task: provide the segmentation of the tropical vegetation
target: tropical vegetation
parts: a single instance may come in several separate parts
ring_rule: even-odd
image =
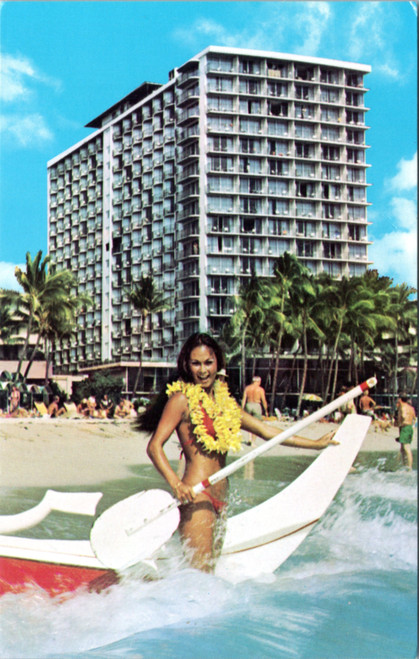
[[[417,348],[417,310],[416,289],[405,284],[394,286],[390,278],[380,276],[377,271],[371,270],[360,276],[336,280],[324,273],[315,276],[293,255],[286,253],[277,259],[273,278],[251,276],[247,285],[242,286],[236,299],[235,312],[224,329],[223,337],[228,347],[231,359],[240,360],[242,388],[246,375],[245,363],[251,361],[254,375],[256,356],[271,359],[267,386],[270,391],[270,413],[275,405],[275,393],[279,391],[286,393],[290,386],[297,357],[302,366],[296,414],[300,413],[307,381],[307,369],[309,356],[317,358],[317,390],[324,402],[337,396],[339,382],[356,383],[363,380],[376,370],[382,372],[388,383],[387,389],[395,397],[398,392],[398,380],[402,371],[411,368],[410,393],[414,393],[416,384],[415,356]],[[279,363],[285,352],[293,359],[284,380],[279,381]]]
[[[48,382],[48,369],[54,342],[69,337],[75,332],[78,312],[92,303],[86,294],[76,294],[76,281],[73,274],[69,270],[55,271],[54,267],[48,268],[50,257],[42,258],[42,251],[39,251],[33,260],[29,252],[26,255],[26,268],[15,267],[15,276],[23,291],[0,290],[0,301],[3,309],[1,338],[17,341],[19,328],[24,327],[23,348],[20,352],[17,369],[14,375],[14,381],[21,380],[25,383],[34,360],[42,347],[46,358],[46,368],[45,381]],[[24,360],[28,361],[22,378],[20,378]],[[35,337],[35,342],[30,349],[32,337]],[[10,333],[17,335],[11,338]]]

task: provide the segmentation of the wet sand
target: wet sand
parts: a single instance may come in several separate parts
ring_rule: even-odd
[[[2,487],[51,487],[88,486],[100,482],[133,477],[132,466],[150,463],[146,452],[148,435],[135,431],[130,420],[100,420],[32,418],[16,419],[0,418],[0,481]],[[394,440],[398,435],[398,429],[393,427],[384,432],[375,426],[371,426],[365,439],[361,451],[399,453],[399,444]],[[315,440],[330,430],[338,428],[338,424],[317,422],[306,428],[301,434]],[[264,456],[308,454],[317,452],[277,445]],[[174,434],[165,446],[168,459],[175,462],[179,459],[180,449],[177,438]],[[274,422],[275,427],[285,429],[292,424]],[[239,456],[252,448],[244,444]],[[417,448],[416,429],[412,448]],[[263,440],[257,439],[256,446]]]

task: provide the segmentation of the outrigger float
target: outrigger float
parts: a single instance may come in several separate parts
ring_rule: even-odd
[[[22,592],[34,586],[40,587],[52,596],[73,592],[82,587],[98,591],[117,582],[128,568],[139,565],[155,577],[164,574],[165,545],[176,529],[179,521],[178,502],[166,491],[154,489],[139,493],[120,501],[103,512],[92,525],[89,540],[42,539],[19,537],[12,535],[37,525],[53,510],[69,513],[93,516],[103,493],[67,493],[48,490],[40,503],[31,509],[14,515],[0,515],[0,594]],[[347,416],[334,437],[338,444],[327,447],[298,478],[276,495],[252,508],[229,518],[222,553],[216,565],[215,574],[232,583],[273,573],[298,547],[326,511],[346,477],[360,449],[371,422],[370,417],[353,414]],[[310,424],[322,418],[376,383],[372,378],[246,454],[195,487],[196,493],[227,476]]]

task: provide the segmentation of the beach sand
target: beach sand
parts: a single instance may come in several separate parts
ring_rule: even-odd
[[[148,436],[133,429],[131,420],[102,420],[34,418],[12,419],[1,418],[0,423],[0,482],[2,487],[49,487],[63,488],[71,486],[88,486],[96,483],[133,477],[132,466],[150,463],[146,453]],[[383,432],[372,425],[360,451],[390,452],[399,453],[399,444],[395,441],[399,429],[392,427]],[[338,428],[338,424],[317,422],[303,430],[300,434],[315,440],[328,431]],[[278,445],[264,455],[269,456],[304,454],[317,454],[317,452]],[[165,446],[167,457],[174,461],[179,460],[180,446],[174,434]],[[275,424],[285,430],[291,423]],[[245,444],[239,456],[250,450]],[[412,449],[417,447],[416,431]],[[257,439],[256,446],[263,440]]]

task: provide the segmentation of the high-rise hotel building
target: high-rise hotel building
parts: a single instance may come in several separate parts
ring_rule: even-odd
[[[135,365],[139,357],[140,315],[130,305],[126,291],[144,275],[152,275],[155,283],[171,301],[168,309],[156,315],[148,328],[144,357],[145,363],[162,365],[173,360],[183,340],[196,329],[218,333],[234,309],[234,296],[251,274],[271,276],[276,259],[286,251],[296,254],[313,273],[327,272],[335,277],[361,275],[368,266],[367,204],[366,115],[364,76],[370,71],[370,66],[341,61],[261,51],[216,47],[209,47],[170,73],[167,84],[144,83],[87,125],[95,131],[48,163],[49,252],[57,267],[71,269],[77,276],[78,290],[89,293],[95,305],[80,315],[77,337],[63,343],[56,353],[56,368],[61,371],[107,363]]]

